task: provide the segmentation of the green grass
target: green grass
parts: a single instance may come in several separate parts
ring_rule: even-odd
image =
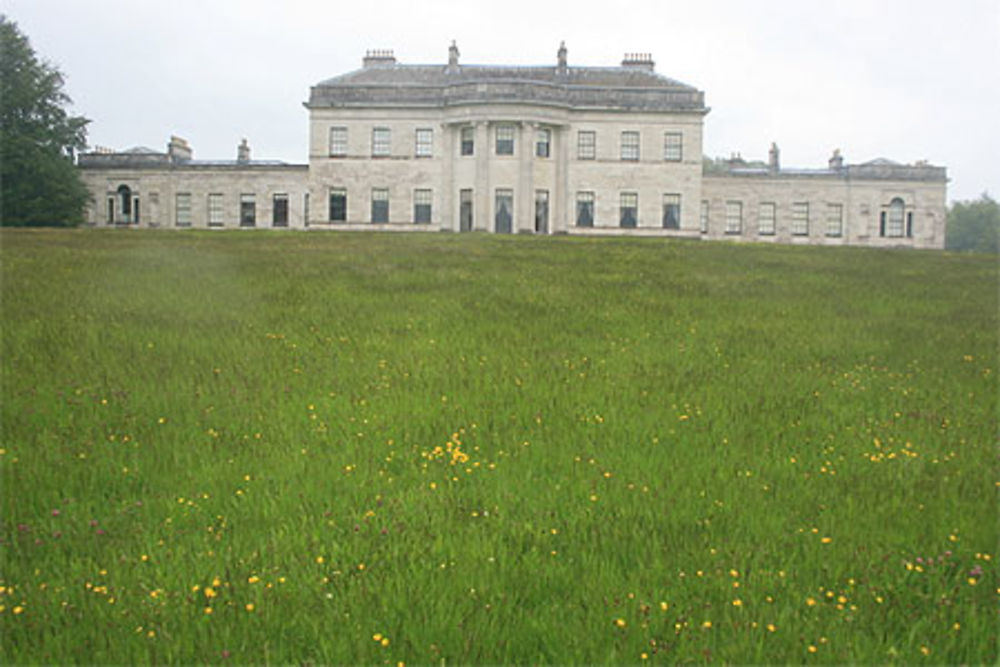
[[[2,232],[2,489],[0,661],[10,663],[251,662],[367,663],[712,662],[997,662],[997,430],[998,268],[994,258],[922,252],[740,245],[633,239],[532,238],[467,235],[6,231]]]

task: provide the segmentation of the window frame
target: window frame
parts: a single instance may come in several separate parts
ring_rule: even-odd
[[[668,131],[664,133],[664,161],[671,162],[683,162],[683,133],[675,131]]]
[[[460,133],[460,156],[473,156],[475,153],[475,138],[476,128],[473,126],[466,126],[461,128]]]
[[[371,156],[374,158],[383,158],[391,156],[391,137],[392,133],[391,128],[383,126],[372,127],[372,135]]]
[[[283,228],[289,226],[289,195],[286,193],[272,193],[272,227],[279,227]]]
[[[743,204],[742,200],[727,200],[725,212],[726,213],[724,233],[728,235],[739,235],[743,233]]]
[[[620,159],[623,161],[639,161],[641,157],[641,149],[640,151],[641,139],[640,132],[633,130],[624,130],[621,132],[620,145]]]
[[[619,228],[632,229],[638,228],[639,224],[639,203],[638,192],[632,191],[620,192],[619,205]],[[629,212],[631,212],[631,219],[629,219]]]
[[[175,194],[175,227],[192,227],[192,196],[190,192],[179,192]]]
[[[207,227],[223,227],[225,215],[224,212],[224,193],[209,193],[207,200]]]
[[[791,203],[791,220],[790,235],[800,237],[809,236],[809,201],[799,201]]]
[[[371,190],[371,201],[370,220],[372,224],[385,224],[389,222],[390,209],[389,194],[389,189],[384,187],[373,187]]]
[[[843,204],[839,203],[827,202],[825,236],[833,238],[838,238],[843,236],[843,214],[844,208]]]
[[[662,204],[662,224],[664,229],[679,230],[681,223],[681,193],[664,193]],[[672,224],[668,224],[671,222],[670,217],[673,217]]]
[[[415,128],[415,150],[414,154],[416,158],[433,158],[433,128]]]
[[[329,144],[328,148],[330,157],[347,157],[348,153],[348,128],[345,126],[331,126],[329,133]]]
[[[430,224],[432,221],[433,205],[433,190],[428,188],[418,188],[414,190],[414,208],[413,219],[415,224]]]
[[[710,204],[708,200],[701,200],[699,214],[699,233],[706,236],[709,232],[709,226]]]
[[[577,153],[577,158],[581,160],[596,160],[596,131],[592,130],[578,130]]]
[[[329,206],[328,211],[329,222],[346,222],[348,217],[348,190],[344,187],[330,187],[328,194],[328,202]],[[334,214],[339,213],[339,217]]]
[[[239,203],[239,226],[242,228],[256,227],[256,197],[255,193],[241,193]]]
[[[514,233],[514,188],[495,188],[494,207],[494,233]],[[501,206],[503,200],[509,205],[505,209],[510,219],[505,220],[505,225],[509,225],[509,228],[501,230],[500,226],[501,218],[501,212],[505,208]]]
[[[511,124],[498,124],[495,129],[495,154],[498,156],[513,156],[515,153],[515,143],[516,127]]]
[[[758,208],[758,235],[765,236],[773,236],[776,234],[777,212],[776,202],[760,202]],[[764,210],[769,210],[770,212],[767,216]],[[769,221],[769,226],[764,226],[766,221]]]
[[[552,133],[550,129],[546,128],[539,128],[536,130],[535,143],[535,156],[541,158],[551,158],[551,149]]]
[[[593,228],[596,223],[596,196],[594,191],[577,191],[576,202],[576,209],[575,226],[583,228]],[[589,211],[589,222],[585,224],[581,224],[581,213],[585,210]]]

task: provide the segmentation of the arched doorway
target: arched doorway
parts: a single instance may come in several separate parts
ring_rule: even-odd
[[[133,214],[132,192],[129,186],[122,184],[117,191],[120,216],[115,220],[119,224],[129,224],[132,222]]]

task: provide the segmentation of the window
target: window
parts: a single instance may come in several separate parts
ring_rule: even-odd
[[[913,235],[913,212],[906,212],[906,236],[911,239]],[[136,202],[136,218],[138,222],[138,199]]]
[[[279,193],[273,195],[272,218],[272,227],[288,227],[288,194]]]
[[[348,146],[348,131],[346,127],[330,127],[330,138],[329,153],[331,157],[343,157],[347,156]]]
[[[884,237],[901,237],[904,235],[905,205],[903,199],[896,197],[889,203],[888,211],[882,210],[880,217],[880,235]]]
[[[373,188],[371,199],[371,223],[387,223],[389,220],[389,192],[387,188]]]
[[[625,228],[636,228],[638,220],[638,194],[626,192],[620,194],[620,227]]]
[[[432,157],[433,153],[433,130],[428,128],[416,129],[415,138],[415,157]]]
[[[191,193],[176,193],[175,216],[175,224],[179,227],[186,227],[192,225]]]
[[[114,224],[114,207],[115,197],[107,197],[107,224]]]
[[[414,223],[430,223],[432,211],[432,189],[416,189],[414,192]]]
[[[680,214],[681,198],[680,194],[675,194],[671,193],[663,195],[662,227],[666,229],[680,229]]]
[[[304,193],[303,200],[303,222],[306,227],[310,226],[309,225],[310,205],[310,193]]]
[[[343,188],[331,188],[329,195],[329,218],[330,222],[345,222],[347,210],[347,191]]]
[[[709,230],[709,202],[706,200],[702,200],[700,206],[700,234],[707,234]]]
[[[678,162],[682,160],[682,133],[676,132],[666,132],[664,136],[664,160]]]
[[[473,227],[473,193],[472,189],[461,189],[459,195],[460,208],[459,223],[459,231],[464,232],[472,231]]]
[[[621,134],[621,160],[635,161],[639,160],[640,153],[639,132],[633,131],[623,131]]]
[[[475,127],[463,127],[461,130],[461,155],[466,156],[470,156],[474,154],[475,132]]]
[[[832,204],[827,204],[827,214],[826,235],[832,237],[838,237],[842,236],[843,228],[843,206],[840,204]]]
[[[549,203],[549,192],[546,190],[537,190],[535,194],[535,232],[541,234],[548,234]]]
[[[593,160],[596,156],[596,131],[578,131],[578,159],[585,160]]]
[[[594,205],[595,197],[593,191],[582,191],[577,193],[576,216],[576,225],[579,227],[594,227]]]
[[[499,125],[496,129],[496,155],[514,155],[514,136],[515,128],[511,125]]]
[[[742,202],[736,201],[726,201],[726,217],[725,234],[740,234],[742,231]]]
[[[255,194],[251,193],[244,193],[240,195],[240,227],[251,227],[255,226],[256,220],[256,213]]]
[[[536,134],[536,156],[539,157],[546,158],[550,157],[551,143],[551,131],[548,129],[539,129]]]
[[[791,234],[795,236],[807,236],[809,233],[809,206],[808,202],[794,202],[792,206]]]
[[[495,195],[495,231],[498,233],[512,233],[513,194],[513,190],[509,189],[497,189]]]
[[[758,233],[761,235],[774,235],[776,224],[776,204],[772,202],[763,202],[759,204],[758,225]]]
[[[224,203],[223,194],[219,193],[208,194],[208,226],[215,227],[224,225]]]
[[[391,132],[390,128],[380,127],[375,127],[372,133],[372,157],[386,157],[391,155]]]

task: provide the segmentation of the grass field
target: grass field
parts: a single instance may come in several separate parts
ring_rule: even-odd
[[[998,659],[998,268],[995,258],[931,252],[763,246],[633,239],[526,238],[473,235],[6,231],[2,232],[2,531],[0,535],[0,662],[455,663],[818,662],[995,663]]]

